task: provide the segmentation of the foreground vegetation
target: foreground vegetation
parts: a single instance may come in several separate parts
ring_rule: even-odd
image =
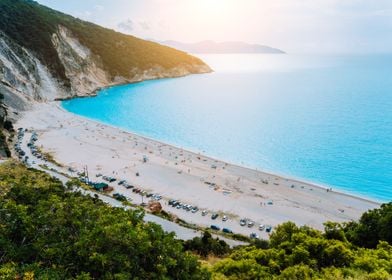
[[[392,203],[384,204],[381,208],[365,213],[359,221],[342,224],[329,222],[325,224],[325,231],[321,232],[308,227],[299,227],[290,222],[279,225],[271,235],[270,241],[258,241],[249,246],[243,246],[232,249],[225,242],[215,239],[207,232],[202,237],[183,242],[175,239],[173,234],[164,233],[159,225],[142,222],[143,214],[141,210],[129,211],[108,206],[97,199],[73,192],[69,192],[59,181],[42,172],[30,169],[13,162],[0,165],[0,279],[184,279],[373,279],[392,279]]]
[[[101,279],[208,279],[208,273],[200,265],[195,256],[183,251],[181,242],[174,239],[174,235],[164,233],[160,226],[152,223],[142,223],[143,213],[139,211],[128,211],[108,206],[96,199],[84,196],[79,193],[66,192],[60,182],[39,171],[27,170],[22,166],[12,163],[0,166],[0,186],[1,190],[0,211],[0,279],[14,279],[19,275],[33,275],[37,279],[68,279],[72,278],[85,279],[93,278]]]
[[[340,226],[330,223],[326,227],[328,231],[324,234],[308,227],[299,227],[289,222],[279,226],[271,236],[268,249],[258,249],[254,247],[245,247],[235,250],[231,255],[212,266],[212,270],[216,279],[258,279],[384,279],[392,279],[392,246],[384,241],[380,241],[375,249],[358,247],[347,241]]]

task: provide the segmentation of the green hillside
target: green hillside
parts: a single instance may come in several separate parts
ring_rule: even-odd
[[[73,17],[56,11],[41,5],[34,1],[28,0],[0,0],[0,29],[7,35],[19,44],[33,52],[52,72],[57,77],[66,82],[65,70],[59,59],[51,40],[53,34],[57,31],[59,24],[70,30],[78,39],[81,43],[90,49],[93,53],[101,58],[105,68],[113,77],[117,75],[128,77],[131,69],[136,67],[142,70],[147,69],[158,65],[166,69],[169,69],[181,65],[204,65],[204,63],[199,59],[180,51],[132,36],[126,35],[120,33]]]

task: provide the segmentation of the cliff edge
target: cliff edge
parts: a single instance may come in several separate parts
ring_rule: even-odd
[[[93,94],[98,88],[117,84],[134,82],[151,79],[185,76],[185,75],[211,72],[209,66],[199,59],[184,52],[172,48],[124,34],[66,15],[41,5],[34,1],[28,0],[0,0],[0,92],[4,97],[4,103],[10,119],[17,119],[18,112],[26,110],[35,102],[44,102]]]

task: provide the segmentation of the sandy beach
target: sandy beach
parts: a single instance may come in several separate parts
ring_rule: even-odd
[[[117,178],[126,180],[131,184],[146,191],[162,195],[162,202],[163,209],[190,223],[208,227],[212,224],[230,229],[234,232],[248,235],[255,231],[262,237],[267,237],[267,233],[258,229],[259,225],[269,225],[273,227],[286,221],[293,221],[300,225],[308,225],[322,230],[324,221],[344,222],[358,219],[363,212],[379,206],[379,203],[349,195],[315,185],[231,164],[156,141],[74,115],[61,108],[58,102],[44,104],[35,104],[33,110],[24,113],[15,126],[35,130],[38,134],[37,146],[46,152],[51,153],[57,162],[80,171],[87,165],[91,180],[100,181],[95,175],[99,173]],[[174,208],[168,205],[168,199],[177,199],[184,203],[196,206],[201,210],[207,210],[209,214],[203,217],[200,211],[196,213]],[[114,182],[110,185],[115,188],[114,192],[119,192],[130,198],[136,203],[142,202],[140,196]],[[251,227],[239,225],[241,217],[254,221],[255,226]],[[217,220],[211,220],[211,213],[219,213]],[[228,217],[228,221],[222,221],[223,214]]]

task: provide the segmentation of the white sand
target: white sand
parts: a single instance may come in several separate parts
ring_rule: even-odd
[[[258,224],[276,225],[286,221],[293,221],[300,225],[308,225],[319,229],[323,228],[323,222],[330,220],[339,222],[357,220],[363,212],[379,206],[378,203],[336,192],[328,192],[322,187],[230,164],[133,134],[80,117],[65,111],[56,103],[36,105],[32,111],[28,112],[18,121],[17,126],[37,130],[39,137],[37,145],[42,147],[44,151],[51,152],[57,161],[79,170],[85,165],[89,167],[90,178],[95,179],[95,174],[100,173],[122,179],[147,191],[162,194],[164,209],[170,211],[189,222],[207,226],[214,224],[245,234],[257,231]],[[209,216],[203,217],[199,212],[194,214],[165,205],[165,201],[174,198],[210,211],[228,215],[229,220],[223,223],[220,218],[212,222]],[[133,198],[136,203],[141,197],[113,182],[116,191]],[[255,228],[240,227],[239,218],[248,218],[256,222]],[[215,183],[216,187],[205,184],[205,181]],[[143,163],[143,155],[148,157],[147,163]],[[138,178],[136,172],[141,173]],[[216,165],[216,169],[210,167]],[[267,180],[268,184],[262,183]]]

